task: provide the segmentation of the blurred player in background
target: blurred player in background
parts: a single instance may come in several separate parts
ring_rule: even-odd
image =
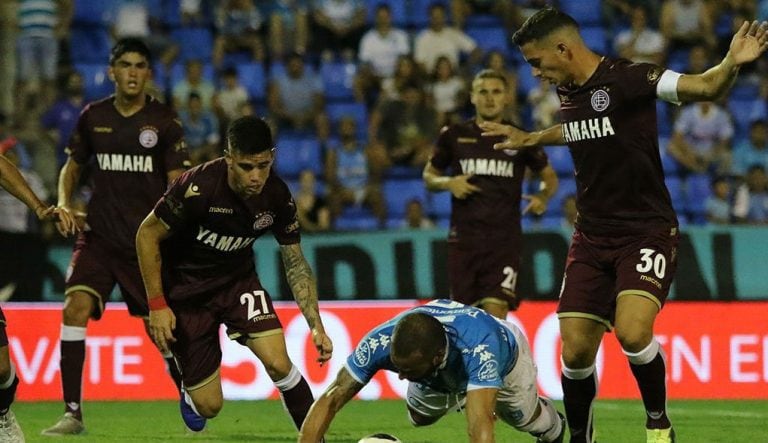
[[[581,38],[578,25],[571,17],[553,8],[545,8],[530,17],[513,37],[536,76],[558,86],[562,124],[528,134],[507,124],[483,123],[486,137],[506,136],[506,141],[496,144],[496,149],[518,149],[531,146],[567,144],[574,160],[577,189],[576,203],[578,214],[567,261],[558,310],[562,340],[562,380],[565,407],[573,443],[593,442],[592,404],[597,392],[595,358],[604,333],[613,327],[641,392],[646,412],[647,443],[670,443],[676,440],[666,409],[665,361],[660,345],[653,335],[654,322],[666,298],[676,269],[679,232],[677,220],[665,182],[659,150],[655,102],[657,98],[674,103],[714,100],[726,93],[735,80],[741,66],[758,58],[768,47],[768,23],[745,22],[733,38],[728,52],[721,63],[701,74],[682,75],[652,64],[603,57],[591,51]]]
[[[546,209],[547,201],[557,191],[558,179],[543,150],[539,148],[523,151],[495,151],[492,144],[501,140],[481,136],[482,130],[478,125],[488,121],[509,124],[502,120],[504,110],[511,98],[506,75],[492,70],[484,70],[476,75],[472,83],[471,100],[476,110],[476,116],[471,120],[443,128],[439,137],[432,157],[424,169],[423,176],[427,188],[432,191],[450,191],[452,195],[452,210],[449,237],[449,273],[451,298],[466,304],[478,306],[497,317],[505,319],[509,310],[515,310],[520,302],[515,290],[519,269],[522,242],[520,197],[530,201],[522,213],[531,212],[540,216]],[[534,195],[520,195],[527,167],[542,179],[541,191]]]
[[[5,317],[0,307],[0,442],[7,443],[23,443],[25,439],[22,431],[10,407],[14,399],[19,381],[14,365],[10,357]],[[75,220],[67,211],[60,211],[43,203],[30,187],[14,164],[4,156],[0,154],[0,186],[28,206],[39,220],[56,220],[64,230],[69,231],[74,230]],[[3,245],[3,247],[12,247],[12,245]]]
[[[247,347],[256,355],[279,390],[286,407],[298,430],[314,400],[310,387],[288,356],[282,327],[269,295],[263,287],[255,270],[253,242],[262,235],[271,231],[279,245],[287,280],[296,301],[308,324],[321,364],[331,358],[332,344],[324,329],[318,307],[316,281],[301,249],[300,232],[295,203],[286,184],[271,172],[275,149],[270,129],[264,120],[251,116],[238,118],[228,127],[226,155],[192,169],[173,184],[139,228],[136,246],[150,310],[150,331],[161,349],[173,351],[183,375],[184,395],[181,400],[182,417],[191,431],[203,431],[207,419],[217,416],[223,404],[220,370],[222,354],[218,328],[225,323],[228,337]]]
[[[58,208],[62,213],[71,212],[72,199],[83,170],[90,161],[95,159],[95,167],[92,173],[93,191],[84,228],[77,238],[67,276],[60,343],[61,357],[60,365],[65,406],[65,414],[55,425],[43,431],[44,435],[56,436],[82,433],[84,429],[81,405],[82,375],[85,356],[86,327],[89,319],[100,320],[107,300],[117,283],[131,315],[144,318],[145,324],[149,313],[136,257],[134,240],[138,226],[166,189],[168,184],[182,173],[189,163],[179,120],[174,110],[145,93],[145,87],[151,76],[151,55],[146,45],[137,39],[128,38],[118,41],[112,50],[109,62],[109,77],[115,84],[115,95],[87,105],[82,113],[67,148],[68,158],[59,175]],[[163,355],[179,389],[180,379],[170,352]],[[74,233],[65,226],[58,226],[61,233]]]
[[[314,404],[302,427],[298,441],[302,443],[317,443],[328,429],[335,415],[346,404],[381,370],[397,372],[400,378],[409,380],[406,398],[409,419],[414,426],[425,426],[433,424],[450,411],[465,410],[469,442],[494,442],[494,426],[497,418],[517,429],[537,437],[537,442],[562,442],[565,431],[565,421],[549,400],[539,396],[536,386],[536,368],[526,339],[516,326],[494,317],[479,309],[448,300],[436,300],[425,305],[411,309],[372,329],[360,342],[332,383]]]

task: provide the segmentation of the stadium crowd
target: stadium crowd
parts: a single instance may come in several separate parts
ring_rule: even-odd
[[[19,1],[0,6],[0,52],[4,61],[0,81],[0,151],[9,152],[29,181],[41,184],[41,195],[55,195],[57,174],[66,157],[63,149],[84,104],[112,93],[113,87],[105,71],[109,49],[117,37],[135,36],[144,39],[155,55],[151,93],[175,107],[184,123],[186,141],[194,163],[219,156],[228,122],[244,114],[266,115],[277,133],[277,171],[297,194],[304,231],[396,229],[449,225],[450,193],[429,194],[420,177],[442,125],[469,118],[468,82],[483,67],[504,71],[515,90],[505,117],[527,129],[543,128],[558,120],[559,101],[553,88],[536,80],[509,38],[522,21],[542,4],[556,4],[579,22],[588,45],[598,53],[654,62],[681,72],[698,73],[712,66],[727,45],[737,22],[768,16],[768,1],[664,0],[515,1],[471,0],[274,0],[266,1],[112,0],[100,2],[80,0]],[[676,107],[659,101],[660,146],[668,187],[682,224],[768,223],[768,81],[764,60],[742,73],[729,96],[717,102]],[[524,229],[571,227],[575,186],[570,155],[563,149],[546,148],[561,183],[544,216],[525,215]],[[5,204],[0,211],[0,232],[37,234],[41,229],[22,211]],[[79,198],[85,204],[87,189]]]

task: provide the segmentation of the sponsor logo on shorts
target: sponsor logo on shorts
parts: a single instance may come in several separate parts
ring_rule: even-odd
[[[139,143],[145,148],[151,148],[157,145],[159,137],[158,136],[158,131],[156,128],[149,126],[151,127],[143,127],[139,135]]]
[[[483,364],[478,372],[478,379],[481,381],[488,381],[495,380],[499,378],[498,364],[496,360],[489,360]]]
[[[365,367],[369,363],[371,355],[370,356],[371,352],[367,342],[363,341],[355,350],[354,355],[354,362],[356,366],[361,367]]]
[[[661,290],[662,286],[661,282],[660,282],[654,278],[646,275],[641,275],[640,278],[641,281],[646,281],[652,284]]]

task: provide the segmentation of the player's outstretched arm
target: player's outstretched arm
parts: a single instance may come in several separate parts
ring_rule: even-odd
[[[144,284],[149,306],[149,326],[150,334],[160,350],[164,353],[168,351],[169,344],[175,341],[173,334],[176,324],[176,319],[171,309],[167,306],[163,290],[161,272],[162,259],[160,249],[160,242],[170,235],[170,230],[152,211],[144,220],[138,230],[136,238],[136,247],[139,266]]]
[[[489,443],[495,441],[494,430],[494,426],[495,418],[494,413],[496,401],[497,390],[490,388],[468,390],[466,398],[466,412],[468,428],[467,430],[470,443]]]
[[[483,131],[482,136],[503,136],[506,140],[494,144],[494,149],[498,150],[511,149],[521,149],[534,146],[557,145],[562,145],[566,142],[563,137],[561,125],[559,124],[540,131],[531,132],[527,132],[510,125],[499,123],[486,121],[479,125]]]
[[[342,368],[338,373],[336,378],[326,390],[313,404],[301,427],[298,439],[298,443],[318,443],[329,428],[330,424],[338,411],[346,404],[361,390],[364,385],[356,381],[349,373],[346,368]]]
[[[733,37],[728,52],[720,63],[701,74],[691,75],[684,75],[679,79],[677,87],[678,99],[683,102],[715,100],[723,95],[729,90],[736,78],[741,65],[752,62],[762,55],[768,48],[768,22],[760,23],[756,21],[750,22],[745,21]]]
[[[322,364],[330,359],[333,351],[332,340],[327,336],[319,313],[316,281],[312,271],[303,254],[300,243],[287,245],[280,245],[280,251],[286,274],[286,278],[295,299],[311,330],[312,338],[319,355],[317,361]]]

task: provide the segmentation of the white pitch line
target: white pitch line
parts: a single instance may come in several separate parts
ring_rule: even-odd
[[[721,417],[759,418],[768,418],[768,413],[738,411],[725,409],[704,409],[680,407],[673,407],[670,410],[671,414],[676,415],[680,414],[693,415],[705,415]],[[616,404],[596,403],[594,406],[595,409],[614,410],[626,409],[626,406]],[[641,405],[638,409],[642,409]]]

